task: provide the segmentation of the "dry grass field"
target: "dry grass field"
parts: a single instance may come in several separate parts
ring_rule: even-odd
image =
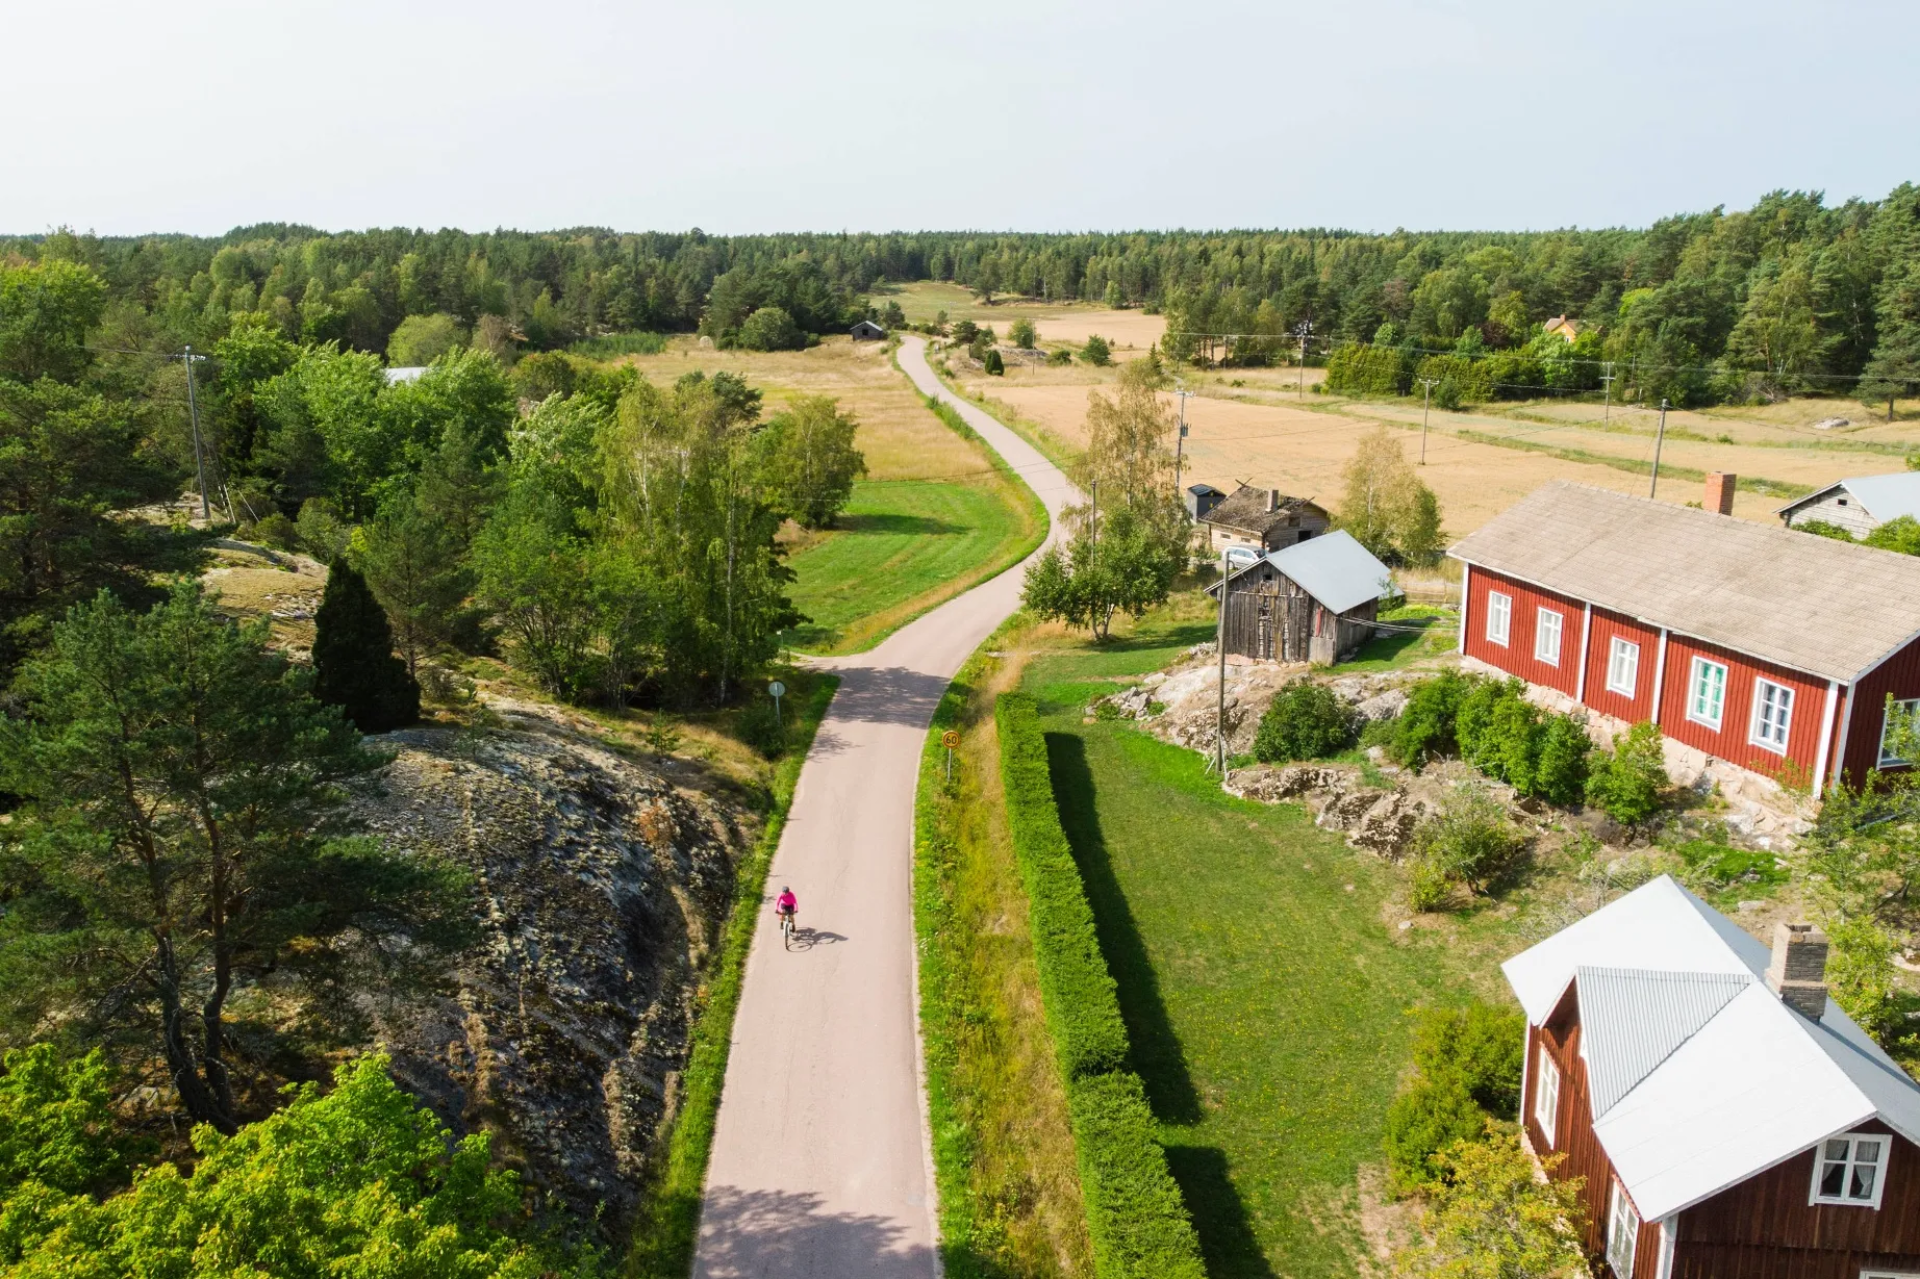
[[[1307,369],[1307,395],[1297,395],[1299,371],[1281,368],[1190,372],[1184,383],[1200,393],[1189,400],[1185,479],[1231,490],[1238,481],[1337,503],[1357,435],[1376,422],[1399,428],[1408,459],[1418,460],[1422,410],[1419,401],[1364,403],[1311,393],[1323,370]],[[1449,533],[1458,536],[1472,531],[1545,481],[1564,478],[1626,493],[1645,494],[1657,415],[1616,405],[1606,421],[1601,404],[1525,403],[1484,407],[1468,413],[1432,412],[1423,478],[1440,498]],[[1884,415],[1850,402],[1803,400],[1772,406],[1669,413],[1659,497],[1676,503],[1701,500],[1700,482],[1686,471],[1728,470],[1744,478],[1812,488],[1851,476],[1903,470],[1905,449],[1920,447],[1920,419],[1884,422]],[[1076,449],[1084,444],[1087,394],[1114,381],[1111,369],[1031,369],[1010,363],[1006,377],[963,374],[961,384],[969,394],[991,396]],[[1787,497],[1742,489],[1736,496],[1735,515],[1768,523]],[[1847,428],[1816,431],[1812,422],[1837,416],[1851,420]]]
[[[1119,310],[1087,304],[1060,304],[1009,295],[990,304],[978,303],[969,289],[942,282],[918,282],[904,285],[882,285],[871,292],[876,303],[889,298],[899,303],[911,323],[931,322],[943,309],[951,320],[969,318],[982,325],[991,325],[1003,339],[1013,321],[1023,318],[1033,321],[1042,344],[1079,347],[1094,333],[1108,340],[1116,360],[1143,354],[1165,336],[1165,317],[1131,309]]]

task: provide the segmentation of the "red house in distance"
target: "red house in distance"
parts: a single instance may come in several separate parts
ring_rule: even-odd
[[[1731,518],[1732,476],[1709,476],[1707,509],[1692,509],[1560,481],[1544,486],[1457,544],[1449,553],[1462,564],[1461,650],[1465,656],[1623,724],[1652,719],[1670,742],[1814,794],[1841,779],[1857,786],[1872,769],[1906,767],[1883,747],[1887,701],[1920,708],[1920,558]]]

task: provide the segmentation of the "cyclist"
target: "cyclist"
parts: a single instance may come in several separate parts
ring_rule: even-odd
[[[791,917],[791,922],[797,929],[797,898],[790,887],[784,885],[776,900],[775,907],[777,923],[782,916]]]

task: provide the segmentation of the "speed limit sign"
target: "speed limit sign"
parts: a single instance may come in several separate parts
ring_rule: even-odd
[[[943,732],[941,740],[944,748],[950,751],[957,748],[960,742],[960,734],[954,730],[948,730]]]

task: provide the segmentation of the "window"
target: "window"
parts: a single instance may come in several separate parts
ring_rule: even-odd
[[[1538,660],[1556,667],[1559,663],[1563,624],[1563,617],[1559,612],[1542,608],[1537,610],[1534,656]]]
[[[1508,645],[1511,607],[1511,597],[1501,592],[1489,592],[1486,631],[1488,641],[1504,646]]]
[[[1751,733],[1752,742],[1767,749],[1785,755],[1794,697],[1792,689],[1760,678],[1756,683]]]
[[[1883,717],[1883,725],[1878,756],[1878,766],[1885,767],[1908,764],[1913,762],[1898,755],[1888,741],[1889,731],[1893,726],[1891,714]],[[1920,698],[1894,702],[1892,706],[1908,716],[1912,716],[1920,712]]]
[[[1544,1045],[1538,1046],[1534,1106],[1534,1117],[1546,1138],[1549,1147],[1556,1145],[1556,1125],[1560,1086],[1560,1071]]]
[[[1619,1279],[1632,1279],[1640,1221],[1636,1210],[1617,1179],[1612,1186],[1606,1253],[1607,1261]]]
[[[1816,1160],[1810,1203],[1880,1207],[1890,1139],[1882,1135],[1857,1133],[1828,1139],[1822,1143]]]
[[[1606,685],[1608,691],[1632,698],[1637,694],[1637,671],[1640,648],[1638,644],[1615,636],[1611,641],[1607,680]]]
[[[1696,656],[1692,662],[1688,718],[1717,731],[1721,727],[1727,674],[1727,666]]]

